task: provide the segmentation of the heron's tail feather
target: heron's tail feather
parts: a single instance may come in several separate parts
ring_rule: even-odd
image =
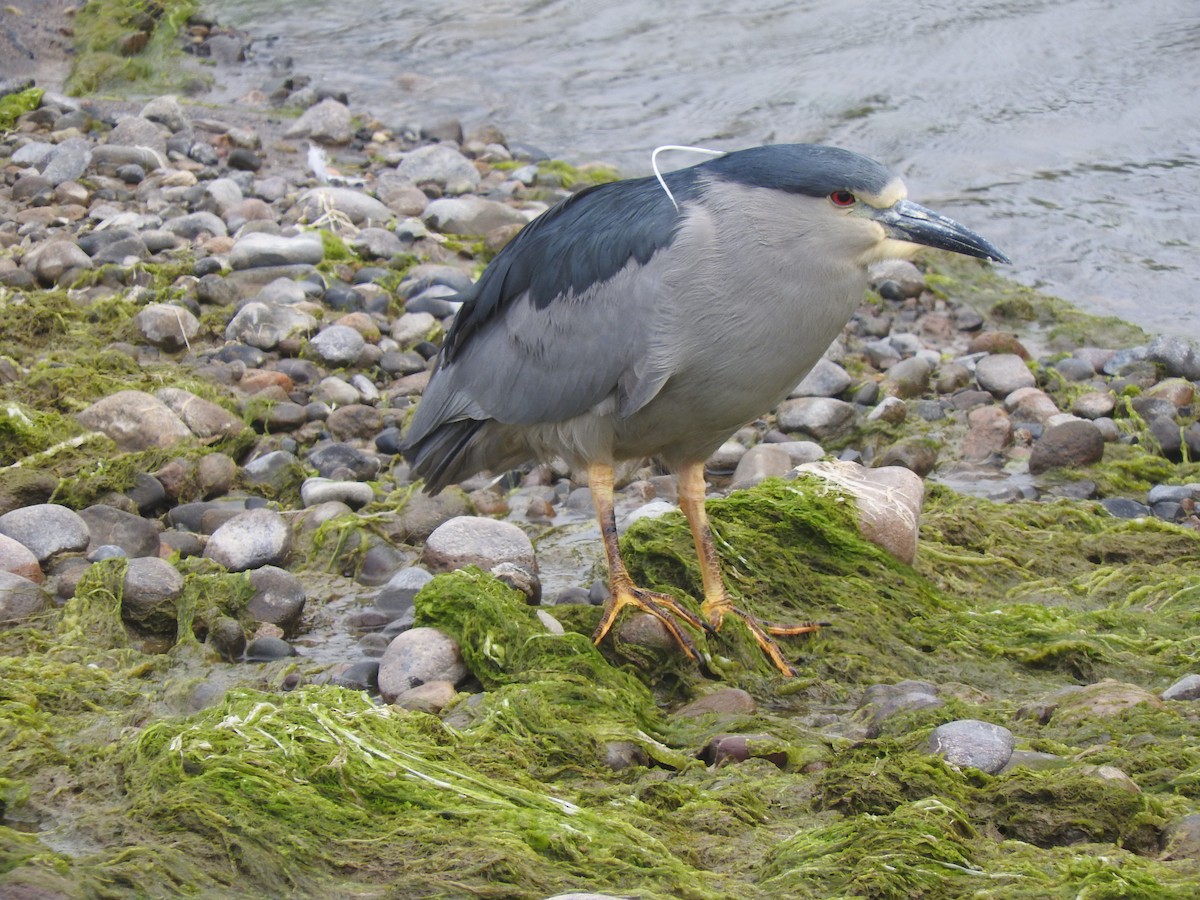
[[[411,434],[402,447],[402,453],[410,463],[413,473],[424,479],[426,492],[436,494],[449,485],[456,484],[483,470],[501,472],[525,460],[529,454],[528,448],[517,445],[512,430],[491,419],[472,419],[468,418],[446,422],[414,440]]]

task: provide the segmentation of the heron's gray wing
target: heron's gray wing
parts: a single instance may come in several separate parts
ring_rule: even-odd
[[[572,196],[531,222],[496,256],[467,296],[446,340],[442,355],[449,361],[470,343],[472,336],[495,317],[504,315],[507,309],[520,298],[527,297],[538,310],[563,300],[582,297],[592,286],[610,279],[633,259],[641,266],[672,240],[678,223],[678,211],[653,177],[594,186]],[[676,200],[690,200],[697,189],[697,178],[691,169],[666,176]]]
[[[558,421],[584,412],[616,390],[624,407],[635,392],[644,404],[667,376],[645,360],[657,306],[663,295],[663,250],[673,242],[681,216],[654,179],[637,179],[584,190],[530,223],[490,264],[468,296],[447,337],[437,368],[410,427],[409,441],[416,442],[443,423],[465,419],[495,419],[508,425]],[[695,179],[685,170],[668,176],[675,197],[687,201],[696,190]]]

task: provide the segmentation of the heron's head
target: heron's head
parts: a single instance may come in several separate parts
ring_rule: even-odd
[[[1010,260],[990,242],[953,220],[907,199],[907,190],[902,180],[876,161],[850,151],[822,145],[788,144],[763,146],[729,154],[701,166],[719,180],[749,187],[780,191],[794,196],[796,215],[803,218],[807,235],[819,235],[821,244],[854,253],[856,264],[866,265],[881,259],[909,256],[923,245],[1006,264]]]

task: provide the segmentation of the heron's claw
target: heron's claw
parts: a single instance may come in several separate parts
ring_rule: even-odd
[[[715,633],[713,626],[693,613],[669,595],[651,591],[632,585],[619,584],[613,586],[601,620],[593,634],[593,643],[598,644],[610,630],[620,612],[627,606],[634,606],[655,617],[660,621],[689,658],[703,665],[703,657],[692,639],[680,626],[679,619],[696,629],[709,633]]]

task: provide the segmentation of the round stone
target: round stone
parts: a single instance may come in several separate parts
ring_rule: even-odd
[[[390,642],[380,661],[378,677],[380,693],[388,703],[404,692],[432,681],[444,681],[456,685],[466,677],[467,673],[457,642],[437,629],[420,626],[401,633]]]
[[[928,753],[941,756],[950,764],[958,768],[971,767],[993,775],[999,772],[1011,757],[1016,742],[1012,732],[1002,726],[991,723],[968,719],[955,721],[938,726],[930,735],[926,749]]]
[[[432,572],[445,572],[473,565],[488,571],[503,563],[511,563],[533,572],[537,571],[536,557],[530,539],[519,527],[507,522],[472,516],[459,516],[440,525],[428,536],[422,560]]]
[[[291,532],[287,523],[279,513],[268,509],[254,509],[238,514],[222,525],[210,536],[204,555],[232,571],[242,571],[285,562],[291,548]]]

